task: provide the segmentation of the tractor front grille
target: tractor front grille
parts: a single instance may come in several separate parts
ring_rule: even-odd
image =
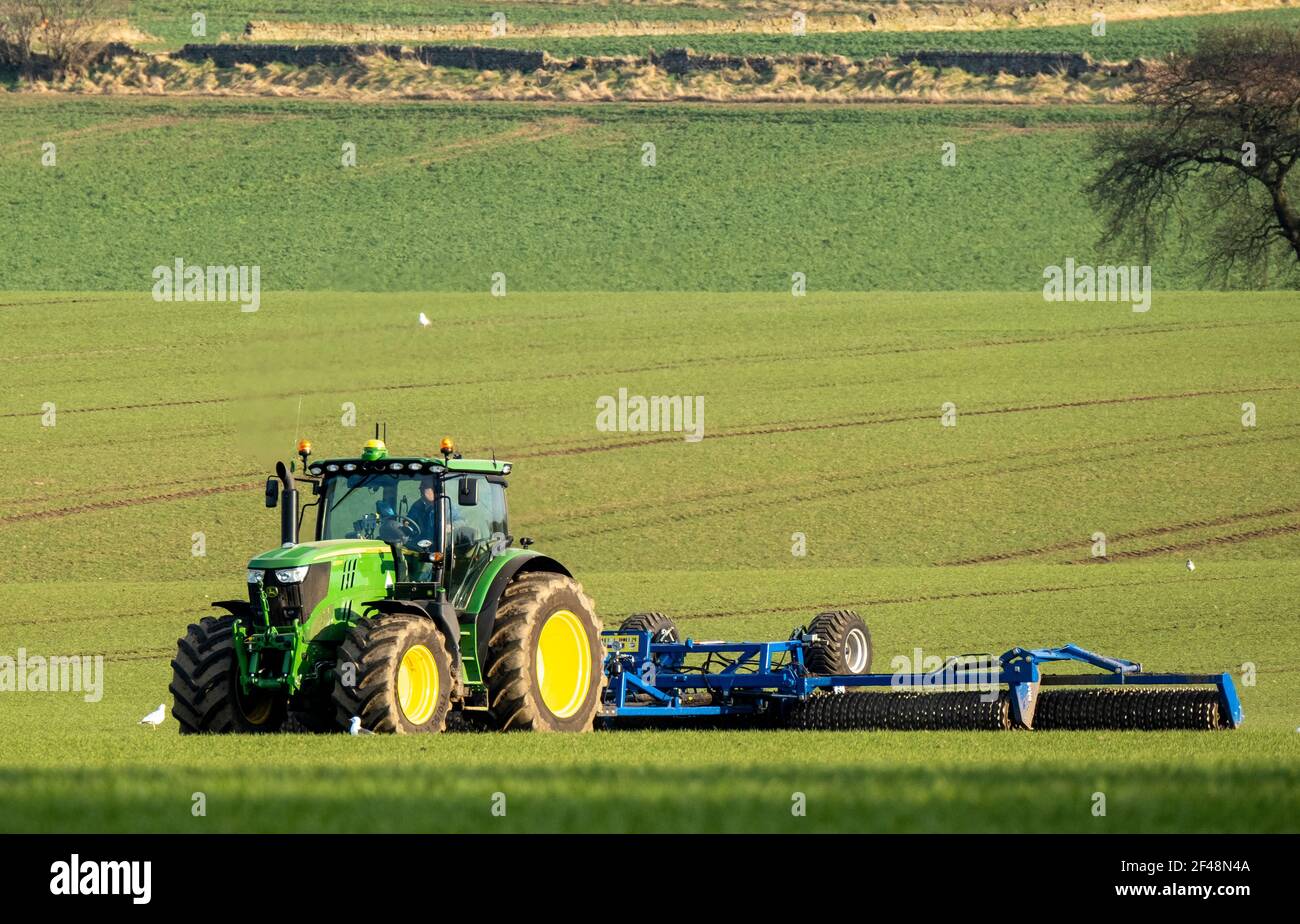
[[[326,562],[311,565],[303,582],[282,584],[277,581],[273,570],[265,571],[263,587],[266,596],[268,619],[271,626],[288,626],[298,622],[306,622],[313,610],[324,598],[328,589],[330,570],[330,563]],[[248,587],[251,604],[255,613],[260,612],[259,585],[251,583]]]

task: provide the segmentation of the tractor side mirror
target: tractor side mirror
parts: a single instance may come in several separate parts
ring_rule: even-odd
[[[277,477],[273,476],[267,479],[265,490],[265,506],[272,509],[278,505],[280,480]]]
[[[477,489],[478,479],[471,477],[462,477],[459,482],[458,495],[458,505],[462,507],[474,506],[477,505]]]

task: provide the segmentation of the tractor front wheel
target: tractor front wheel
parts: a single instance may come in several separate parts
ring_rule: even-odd
[[[535,572],[522,575],[508,586],[502,596],[489,643],[486,678],[491,712],[500,728],[545,731],[591,731],[605,682],[600,620],[595,615],[594,604],[575,580],[560,574]]]
[[[360,717],[360,727],[373,732],[400,733],[436,733],[444,730],[451,703],[453,661],[443,633],[431,619],[415,615],[392,614],[364,620],[350,629],[339,650],[333,694],[337,723],[347,729],[353,717]]]
[[[213,733],[259,733],[277,731],[285,720],[286,698],[280,694],[256,689],[244,694],[239,683],[239,671],[234,642],[234,615],[220,617],[206,617],[188,627],[186,635],[178,640],[177,656],[172,661],[173,679],[169,689],[174,698],[172,712],[182,734]]]

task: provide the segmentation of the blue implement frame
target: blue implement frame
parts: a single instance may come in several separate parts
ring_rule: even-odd
[[[786,641],[762,642],[681,641],[656,643],[651,632],[603,632],[604,668],[609,682],[600,714],[610,720],[639,717],[681,718],[762,714],[784,709],[822,689],[842,692],[850,688],[879,688],[935,690],[1008,688],[1013,722],[1021,728],[1032,728],[1039,686],[1214,686],[1219,693],[1222,722],[1235,729],[1243,722],[1243,709],[1230,674],[1145,673],[1139,663],[1101,655],[1073,644],[1052,648],[1013,648],[999,656],[980,654],[955,656],[933,671],[921,673],[813,675],[805,669],[804,654],[811,637],[802,634]],[[1042,674],[1041,664],[1069,661],[1100,669],[1096,674]],[[703,656],[704,664],[686,665],[689,656]]]

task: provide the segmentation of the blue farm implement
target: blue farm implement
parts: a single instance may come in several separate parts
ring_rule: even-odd
[[[861,619],[849,611],[823,614],[784,642],[733,642],[681,640],[670,620],[660,614],[643,614],[630,618],[620,630],[603,633],[607,686],[600,714],[608,727],[681,725],[694,721],[736,727],[927,730],[952,729],[1216,729],[1238,727],[1244,715],[1230,674],[1148,673],[1136,662],[1103,656],[1071,644],[1053,648],[1013,648],[1001,655],[969,655],[952,658],[936,669],[917,673],[869,673],[870,635]],[[1096,670],[1089,672],[1043,673],[1042,666],[1064,662]]]

